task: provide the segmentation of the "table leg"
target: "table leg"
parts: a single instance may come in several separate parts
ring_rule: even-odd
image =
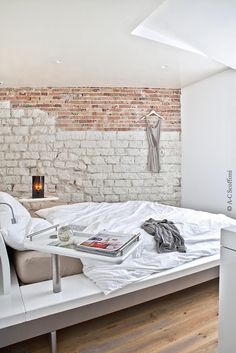
[[[52,331],[50,334],[50,339],[51,353],[57,353],[57,338],[56,331]]]
[[[59,255],[53,254],[51,254],[52,258],[52,270],[53,288],[53,292],[56,293],[61,292],[61,285],[60,268],[60,259]]]

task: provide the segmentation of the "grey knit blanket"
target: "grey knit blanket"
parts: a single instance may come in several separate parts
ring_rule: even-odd
[[[173,222],[166,219],[161,220],[157,220],[150,218],[144,222],[144,223],[141,227],[148,233],[154,236],[156,243],[157,252],[160,253],[179,251],[180,252],[186,252],[186,248],[185,246],[183,237],[180,235],[179,231]]]

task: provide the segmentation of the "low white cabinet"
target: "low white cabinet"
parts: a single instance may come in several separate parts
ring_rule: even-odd
[[[219,313],[219,353],[236,353],[236,228],[229,228],[222,231],[221,244],[220,276]]]

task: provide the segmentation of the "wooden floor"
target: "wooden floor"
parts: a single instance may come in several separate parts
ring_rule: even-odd
[[[214,280],[168,296],[115,313],[58,331],[58,353],[217,353],[218,296],[218,281]],[[47,336],[46,335],[10,346],[0,351],[6,353],[50,353],[50,350]]]

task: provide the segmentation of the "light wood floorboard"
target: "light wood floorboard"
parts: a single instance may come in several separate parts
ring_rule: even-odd
[[[187,289],[177,293],[108,315],[58,331],[58,353],[217,353],[218,297],[218,280],[214,280],[209,282]],[[0,349],[0,353],[50,353],[49,341],[46,335]]]

